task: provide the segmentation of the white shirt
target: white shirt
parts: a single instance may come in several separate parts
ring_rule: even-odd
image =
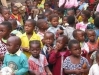
[[[94,64],[94,66],[93,64],[89,71],[89,74],[87,75],[99,75],[99,65],[98,64]]]

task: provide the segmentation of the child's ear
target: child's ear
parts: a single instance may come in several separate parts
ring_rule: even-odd
[[[16,48],[19,49],[20,47],[20,45],[16,45]]]

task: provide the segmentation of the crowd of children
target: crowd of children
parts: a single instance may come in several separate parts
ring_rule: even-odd
[[[6,8],[8,7],[2,6],[0,8],[0,75],[99,75],[99,12],[98,10],[99,4],[94,4],[96,3],[91,4],[86,0],[54,0],[56,1],[50,0],[27,0],[23,3],[17,2],[11,2],[11,8]],[[95,7],[90,9],[90,5],[95,5]]]

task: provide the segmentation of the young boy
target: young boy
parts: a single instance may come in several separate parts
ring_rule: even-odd
[[[21,46],[23,49],[24,54],[25,53],[28,58],[31,54],[29,51],[29,41],[34,40],[40,40],[39,34],[38,36],[34,31],[34,30],[36,23],[33,19],[30,19],[26,21],[24,27],[25,33],[20,36],[22,42]]]
[[[7,49],[8,51],[5,55],[3,63],[3,67],[7,67],[7,66],[11,68],[13,72],[13,74],[11,75],[25,75],[26,72],[28,72],[28,63],[27,58],[22,52],[20,49],[21,43],[21,39],[19,37],[15,36],[12,36],[8,38],[7,43]]]

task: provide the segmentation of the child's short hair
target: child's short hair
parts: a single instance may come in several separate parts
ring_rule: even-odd
[[[64,38],[64,41],[67,45],[68,43],[68,37],[65,35],[62,35],[58,36]]]
[[[68,48],[71,49],[73,44],[80,44],[80,42],[76,40],[70,40],[68,44]]]
[[[89,19],[91,14],[90,11],[86,10],[83,10],[82,13],[83,14]]]
[[[6,21],[5,21],[0,24],[0,25],[4,25],[5,26],[11,31],[12,31],[12,26],[10,22]]]
[[[32,19],[27,19],[29,20],[25,20],[31,22],[31,23],[35,28],[36,24],[36,21]]]
[[[46,31],[44,35],[47,34],[51,34],[55,40],[55,36],[54,33],[47,31]]]
[[[49,17],[49,21],[50,21],[55,17],[59,18],[60,17],[56,14],[51,14]]]
[[[38,14],[38,19],[44,19],[45,18],[44,14]]]
[[[2,15],[5,10],[11,11],[8,9],[10,8],[8,8],[4,6],[1,8],[1,13]]]
[[[17,23],[16,19],[9,19],[8,21],[14,24],[15,25],[17,25]]]
[[[76,38],[77,36],[77,32],[81,32],[83,30],[77,29],[73,31],[73,37]]]
[[[71,25],[75,24],[75,17],[73,16],[68,16],[67,19],[68,24]]]
[[[94,23],[95,27],[99,28],[99,17],[98,16],[94,19]]]
[[[37,22],[38,29],[39,28],[43,27],[42,26],[42,22],[46,22],[45,21],[44,19],[39,19]]]
[[[33,45],[31,44],[35,44],[39,45],[40,48],[41,46],[41,44],[39,40],[33,40],[29,42],[29,46]]]

